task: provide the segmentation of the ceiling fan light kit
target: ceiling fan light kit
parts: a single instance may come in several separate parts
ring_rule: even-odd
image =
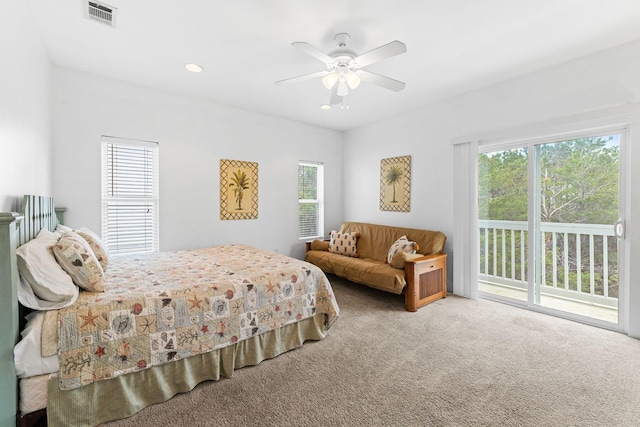
[[[338,80],[339,78],[337,74],[338,73],[331,73],[329,74],[328,74],[322,78],[322,82],[326,89],[332,89],[335,84]]]
[[[326,54],[319,49],[305,42],[294,42],[292,45],[303,50],[307,54],[323,62],[327,68],[326,70],[277,81],[275,85],[284,85],[322,76],[322,83],[325,88],[332,91],[331,100],[328,105],[334,105],[341,104],[341,109],[348,109],[348,101],[349,89],[354,90],[359,86],[362,80],[393,91],[399,91],[404,89],[406,83],[367,71],[362,68],[382,60],[406,52],[406,44],[396,40],[381,46],[363,54],[359,55],[347,48],[347,43],[350,39],[350,35],[346,33],[339,33],[334,38],[338,44],[338,48]]]
[[[347,85],[345,81],[344,76],[341,76],[338,84],[337,91],[337,95],[343,97],[347,96],[349,92],[348,91]]]
[[[349,71],[345,74],[345,79],[347,84],[348,84],[351,89],[356,89],[360,84],[361,80],[359,76],[358,77],[357,72]]]

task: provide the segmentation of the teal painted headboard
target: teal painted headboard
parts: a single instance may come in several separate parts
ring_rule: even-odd
[[[43,227],[51,231],[55,230],[57,224],[64,222],[64,209],[58,209],[59,220],[51,197],[34,196],[28,195],[23,197],[22,213],[8,212],[0,212],[0,427],[15,427],[18,404],[17,381],[13,358],[13,348],[18,340],[21,322],[19,311],[18,294],[18,273],[16,253],[16,249],[36,236]]]

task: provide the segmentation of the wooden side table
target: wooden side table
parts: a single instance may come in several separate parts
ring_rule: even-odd
[[[447,297],[446,264],[447,254],[437,254],[435,255],[430,255],[406,262],[405,268],[407,279],[407,285],[405,293],[405,304],[407,310],[415,312],[418,308],[438,299]]]

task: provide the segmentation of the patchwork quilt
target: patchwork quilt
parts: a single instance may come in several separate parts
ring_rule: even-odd
[[[320,314],[325,314],[327,330],[340,314],[330,283],[320,269],[308,263],[275,253],[244,245],[227,245],[193,250],[144,254],[113,258],[106,272],[105,293],[81,292],[79,298],[72,306],[60,310],[58,317],[60,388],[64,390],[77,388],[86,384],[218,349],[259,334]]]

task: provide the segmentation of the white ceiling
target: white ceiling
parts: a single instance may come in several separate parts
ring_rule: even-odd
[[[54,64],[254,111],[261,112],[339,130],[347,130],[450,97],[635,40],[640,39],[640,0],[255,0],[108,0],[103,2],[118,9],[115,29],[84,18],[85,0],[27,0],[44,44]],[[336,48],[334,36],[342,31],[351,34],[349,48],[360,54],[394,40],[406,43],[407,52],[369,66],[368,70],[406,82],[406,89],[394,92],[363,82],[349,97],[350,109],[323,111],[318,105],[328,102],[330,95],[318,78],[286,86],[276,86],[275,81],[324,69],[324,64],[290,44],[295,41],[305,41],[327,53]],[[201,64],[206,71],[196,74],[186,71],[184,65],[190,62]]]

